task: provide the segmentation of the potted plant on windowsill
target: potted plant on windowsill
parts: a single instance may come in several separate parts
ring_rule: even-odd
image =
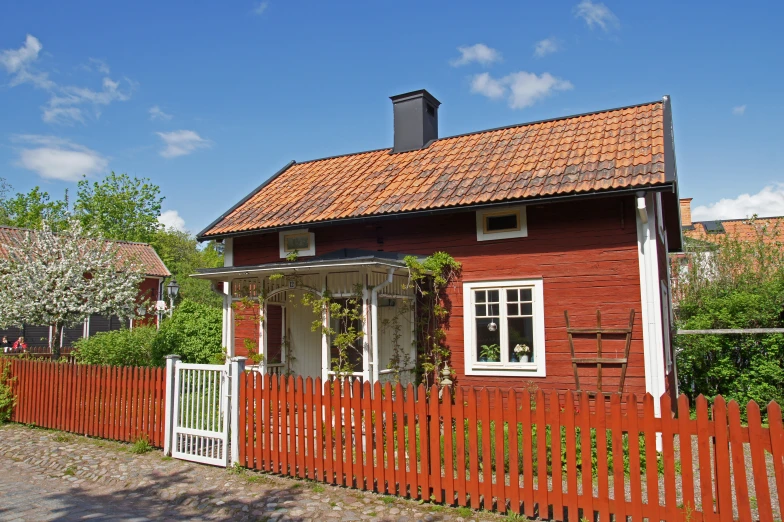
[[[489,345],[482,345],[480,350],[479,359],[480,362],[500,362],[500,345],[496,344],[491,344]]]
[[[525,343],[521,343],[516,345],[513,350],[514,356],[516,358],[516,362],[530,362],[531,350],[529,346]]]

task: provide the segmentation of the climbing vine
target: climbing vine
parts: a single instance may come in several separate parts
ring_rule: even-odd
[[[451,302],[446,293],[447,288],[459,277],[462,265],[446,252],[437,252],[421,261],[413,256],[407,256],[404,260],[409,270],[410,280],[409,285],[414,289],[417,306],[417,313],[415,317],[415,332],[419,358],[417,369],[420,382],[428,386],[439,383],[441,378],[439,372],[449,361],[451,352],[445,341],[451,310]]]
[[[243,322],[249,320],[254,327],[254,332],[258,333],[261,322],[263,318],[261,308],[262,298],[258,298],[243,296],[240,300],[232,304],[235,318],[235,326],[239,326]],[[263,359],[259,344],[259,337],[256,335],[250,338],[246,337],[242,340],[248,355],[248,359],[254,364],[260,364]]]

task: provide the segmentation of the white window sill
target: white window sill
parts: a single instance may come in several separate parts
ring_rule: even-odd
[[[482,363],[480,364],[474,364],[471,368],[466,368],[465,375],[501,376],[524,377],[546,377],[545,369],[533,363],[529,364],[522,364],[510,365]]]

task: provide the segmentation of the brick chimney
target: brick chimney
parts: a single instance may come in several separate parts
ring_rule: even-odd
[[[681,227],[692,227],[691,206],[691,202],[693,198],[681,198],[680,203]]]

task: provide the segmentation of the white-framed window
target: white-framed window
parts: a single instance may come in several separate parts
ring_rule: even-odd
[[[296,251],[299,256],[315,256],[315,234],[304,229],[279,232],[279,237],[280,257],[285,258],[291,253]]]
[[[476,212],[477,240],[482,241],[527,237],[527,230],[526,207],[519,205],[518,206],[480,210]]]
[[[465,366],[467,375],[522,376],[545,377],[545,339],[544,324],[543,283],[541,279],[482,282],[468,282],[463,284],[464,307]]]

